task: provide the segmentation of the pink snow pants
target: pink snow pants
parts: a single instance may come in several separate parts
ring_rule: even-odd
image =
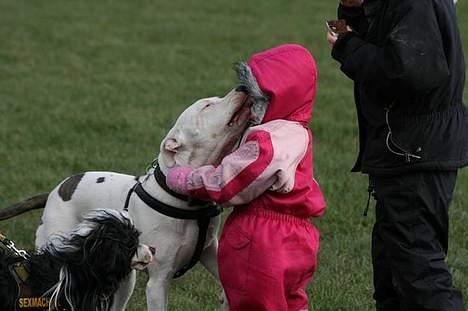
[[[305,219],[279,213],[269,210],[251,207],[236,207],[226,221],[220,240],[219,252],[218,256],[221,281],[227,297],[231,311],[295,311],[308,309],[308,298],[305,292],[305,288],[316,268],[319,245],[319,234],[315,226]]]

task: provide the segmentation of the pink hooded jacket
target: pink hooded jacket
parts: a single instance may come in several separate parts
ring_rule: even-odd
[[[272,210],[282,213],[306,218],[321,216],[325,209],[325,202],[318,183],[314,178],[313,170],[312,131],[306,127],[311,118],[313,105],[316,93],[317,73],[316,64],[311,54],[300,45],[287,44],[253,55],[248,62],[261,90],[271,99],[261,124],[249,128],[241,141],[239,148],[224,158],[219,166],[204,166],[196,169],[186,168],[176,168],[169,170],[167,177],[168,186],[179,192],[204,200],[211,200],[219,204],[237,206],[241,205]]]

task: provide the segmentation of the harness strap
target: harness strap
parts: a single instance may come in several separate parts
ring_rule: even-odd
[[[208,228],[211,218],[217,216],[221,213],[222,209],[213,203],[206,203],[207,207],[196,210],[186,210],[174,207],[160,201],[153,197],[145,190],[140,182],[137,182],[128,192],[124,208],[124,210],[128,211],[130,196],[135,192],[140,199],[150,208],[166,216],[178,219],[192,220],[196,220],[199,228],[197,243],[193,254],[190,261],[174,274],[173,278],[178,278],[182,276],[196,264],[199,260],[205,245]]]
[[[203,251],[206,240],[206,236],[208,227],[210,222],[210,218],[202,218],[197,220],[199,229],[198,236],[198,240],[194,252],[190,261],[174,274],[173,278],[178,278],[182,276],[196,264],[199,260]]]
[[[192,219],[211,218],[217,216],[221,213],[221,208],[214,204],[210,202],[207,207],[196,210],[187,210],[174,207],[164,203],[151,196],[142,186],[141,183],[137,183],[134,188],[134,191],[143,202],[151,208],[167,216],[179,219]]]
[[[32,297],[33,291],[31,287],[27,282],[29,278],[30,274],[30,268],[28,263],[24,258],[18,257],[19,260],[9,265],[8,268],[11,274],[15,280],[18,287],[18,298],[25,298]]]
[[[140,183],[138,181],[129,191],[128,193],[125,201],[123,210],[127,212],[128,212],[129,203],[131,196],[135,190],[136,186]]]
[[[30,273],[29,268],[30,270],[28,263],[23,259],[21,260],[16,262],[10,265],[10,270],[16,280],[18,284],[26,283],[26,282],[29,277]]]
[[[11,253],[15,257],[14,262],[8,265],[8,269],[15,280],[17,284],[18,288],[18,297],[28,297],[32,295],[32,291],[31,287],[27,284],[30,274],[30,269],[28,260],[29,254],[23,250],[18,250],[15,246],[14,242],[10,240],[4,235],[0,232],[0,249],[4,249],[6,251]]]

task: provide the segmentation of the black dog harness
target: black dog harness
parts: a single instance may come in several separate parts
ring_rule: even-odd
[[[181,277],[199,261],[202,252],[206,241],[206,235],[211,218],[218,216],[221,212],[222,208],[211,202],[193,201],[187,196],[182,195],[171,190],[166,183],[166,178],[157,163],[154,168],[154,176],[158,184],[169,194],[179,199],[189,202],[189,205],[203,205],[203,208],[196,210],[186,210],[171,206],[160,201],[150,195],[143,187],[139,180],[128,192],[124,207],[124,210],[128,211],[130,196],[134,193],[148,206],[154,210],[166,216],[178,219],[193,220],[197,220],[199,229],[198,236],[198,240],[194,252],[190,261],[174,274],[174,278]]]
[[[27,281],[30,275],[29,264],[28,260],[30,256],[26,251],[17,249],[14,242],[10,240],[0,233],[0,248],[2,248],[9,252],[16,258],[13,263],[10,264],[8,268],[9,268],[10,272],[17,283],[19,291],[19,297],[27,297],[31,295],[31,288],[27,285]]]

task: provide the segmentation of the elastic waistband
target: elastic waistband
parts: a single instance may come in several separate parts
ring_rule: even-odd
[[[238,216],[245,215],[253,215],[265,218],[276,220],[283,222],[287,222],[309,226],[313,226],[310,218],[299,217],[295,215],[282,213],[274,210],[260,207],[244,206],[246,207],[235,207],[232,213]]]
[[[466,107],[462,103],[455,105],[451,106],[444,110],[440,111],[434,111],[429,113],[423,114],[401,116],[390,121],[395,125],[400,126],[404,126],[408,124],[418,123],[423,122],[430,122],[439,119],[445,120],[452,116],[454,116],[458,114],[462,114],[466,115],[468,111]]]

